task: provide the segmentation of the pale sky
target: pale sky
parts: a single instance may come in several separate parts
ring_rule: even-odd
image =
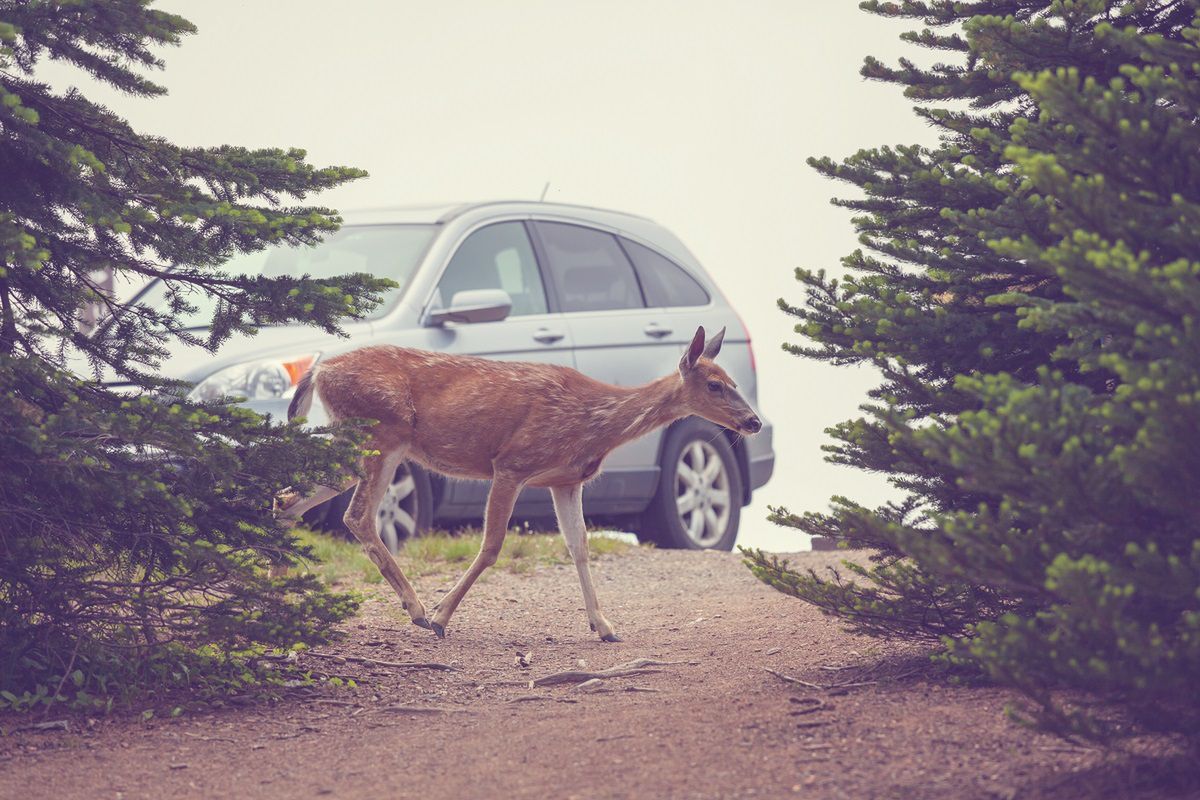
[[[890,495],[880,478],[823,463],[824,427],[853,416],[876,377],[869,368],[835,368],[782,353],[784,341],[799,341],[776,299],[803,300],[792,272],[798,265],[843,274],[838,259],[857,246],[848,213],[830,206],[827,199],[849,189],[821,178],[803,162],[810,155],[846,156],[863,147],[936,141],[895,86],[864,81],[857,72],[867,53],[893,64],[899,55],[919,55],[897,38],[908,26],[863,14],[852,1],[781,0],[753,2],[574,2],[525,0],[458,2],[171,0],[157,6],[183,14],[200,29],[179,48],[165,50],[166,70],[152,77],[169,88],[168,96],[142,101],[105,91],[55,64],[38,73],[57,86],[73,83],[129,120],[136,129],[188,145],[300,146],[316,165],[350,165],[368,169],[371,177],[313,198],[318,204],[347,209],[435,202],[537,198],[549,181],[548,200],[613,208],[651,217],[675,232],[703,263],[750,328],[759,365],[759,410],[775,425],[776,474],[743,512],[742,544],[789,551],[806,547],[804,537],[764,522],[768,505],[787,505],[792,511],[823,510],[834,493],[872,504]]]

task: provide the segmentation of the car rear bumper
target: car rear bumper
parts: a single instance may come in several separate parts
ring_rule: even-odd
[[[765,485],[772,476],[775,462],[775,455],[773,449],[773,427],[767,422],[758,434],[748,437],[744,440],[746,449],[748,472],[749,490],[752,491]]]

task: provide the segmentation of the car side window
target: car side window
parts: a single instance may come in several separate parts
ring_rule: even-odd
[[[523,223],[515,221],[497,223],[477,230],[468,236],[452,257],[438,285],[442,304],[448,308],[457,292],[481,289],[503,289],[513,301],[510,316],[543,314],[548,312],[546,294],[532,246]]]
[[[632,265],[612,234],[566,223],[537,222],[537,229],[546,253],[549,271],[553,278],[563,312],[594,311],[644,307],[644,301]]]
[[[652,307],[706,306],[711,301],[708,292],[689,274],[681,267],[658,252],[622,237],[621,243],[633,262],[648,304]]]

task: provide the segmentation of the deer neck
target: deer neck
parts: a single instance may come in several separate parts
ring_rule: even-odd
[[[595,406],[595,413],[600,417],[597,427],[602,436],[613,441],[614,447],[637,438],[686,415],[683,409],[683,382],[676,376],[670,375],[643,386],[632,388],[614,388],[613,396]]]

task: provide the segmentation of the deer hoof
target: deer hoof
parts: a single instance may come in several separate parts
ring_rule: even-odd
[[[433,630],[439,639],[445,639],[445,630],[444,626],[436,622],[430,622],[429,625],[430,629]]]
[[[601,640],[605,642],[614,643],[623,641],[622,639],[614,633],[611,633],[601,636]]]
[[[596,627],[594,623],[589,623],[590,630],[593,632],[596,632]]]
[[[427,619],[422,617],[423,618],[415,618],[411,620],[413,624],[428,630],[432,630],[432,625]]]

